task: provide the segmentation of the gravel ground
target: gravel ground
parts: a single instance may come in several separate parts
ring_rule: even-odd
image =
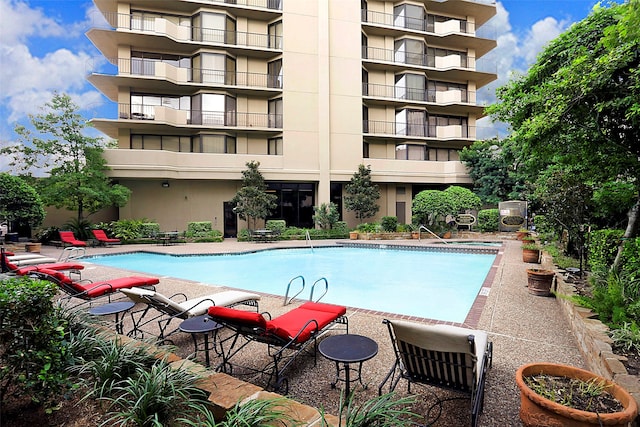
[[[567,321],[555,298],[533,296],[527,292],[525,268],[532,266],[521,261],[521,242],[512,239],[510,233],[497,236],[504,243],[490,291],[476,327],[487,331],[493,344],[493,365],[487,375],[484,409],[479,421],[482,426],[519,426],[519,394],[514,379],[515,370],[523,364],[540,361],[549,361],[585,367]],[[312,358],[299,358],[288,370],[289,396],[305,404],[323,408],[330,413],[337,413],[341,391],[330,386],[335,377],[335,364],[318,355],[316,367]],[[368,388],[357,387],[356,400],[361,402],[377,395],[378,386],[393,364],[393,353],[388,333],[381,319],[395,315],[369,312],[349,307],[349,332],[369,336],[379,344],[379,354],[363,364],[362,377]],[[249,243],[227,239],[224,243],[175,245],[171,246],[128,245],[108,248],[87,248],[87,254],[100,254],[142,250],[179,254],[188,253],[218,253],[243,251],[275,247],[302,246],[305,242]],[[190,298],[222,291],[226,288],[169,277],[161,277],[157,290],[167,296],[182,292]],[[434,426],[461,426],[469,423],[469,400],[455,399],[443,403],[442,414]],[[418,397],[414,411],[424,414],[436,401],[461,396],[432,387],[412,387],[412,392]],[[253,343],[234,359],[239,364],[261,366],[269,362],[265,345]],[[91,264],[89,258],[82,279],[100,280],[141,273],[121,270]],[[284,307],[282,296],[263,295],[260,301],[260,311],[269,311],[274,317],[289,310],[295,305]],[[191,336],[176,333],[174,341],[180,355],[185,357],[193,351]],[[385,241],[386,244],[404,244],[423,245],[431,242],[427,240]],[[42,254],[56,258],[61,255],[61,248],[43,247]],[[260,386],[265,385],[262,377],[241,377]],[[406,395],[406,387],[404,381],[395,389],[401,395]],[[125,332],[130,329],[129,318],[125,322]],[[317,245],[336,242],[313,242]],[[242,372],[235,370],[234,375]]]

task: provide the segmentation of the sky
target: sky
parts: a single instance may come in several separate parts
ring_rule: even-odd
[[[29,125],[28,114],[39,114],[43,105],[50,100],[54,92],[69,94],[80,109],[80,114],[87,118],[116,118],[116,106],[86,81],[86,76],[93,71],[102,71],[105,60],[84,34],[91,27],[105,27],[104,19],[90,0],[0,0],[0,147],[17,140],[13,130],[17,124]],[[485,60],[498,75],[498,80],[478,91],[479,102],[488,104],[495,101],[495,89],[506,83],[513,73],[524,73],[545,45],[574,23],[586,17],[597,2],[593,0],[502,0],[497,2],[497,15],[492,19],[498,46]],[[0,158],[0,170],[6,169],[6,159]],[[490,120],[484,119],[479,126],[491,127]]]

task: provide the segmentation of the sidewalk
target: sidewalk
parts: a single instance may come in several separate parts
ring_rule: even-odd
[[[526,264],[521,261],[521,242],[514,240],[504,240],[503,252],[492,283],[485,307],[480,316],[478,328],[488,332],[493,343],[493,366],[487,377],[484,411],[480,418],[480,426],[519,426],[519,394],[514,379],[515,370],[523,364],[538,361],[549,361],[585,367],[575,339],[556,299],[552,297],[540,297],[529,294],[526,288]],[[290,397],[310,406],[321,407],[330,413],[336,413],[341,392],[329,386],[335,375],[335,365],[319,355],[317,367],[307,360],[294,364],[288,373]],[[364,364],[362,374],[369,387],[358,392],[357,401],[363,401],[377,395],[377,388],[391,366],[393,358],[390,342],[386,328],[382,323],[383,316],[350,308],[348,312],[350,332],[369,336],[379,343],[379,354]],[[143,250],[174,254],[235,252],[280,247],[304,246],[305,242],[246,243],[228,239],[223,243],[174,245],[170,246],[127,245],[109,248],[88,248],[86,254],[110,254],[127,251]],[[219,291],[207,285],[163,276],[157,290],[167,295],[183,291],[189,298]],[[435,426],[457,426],[467,424],[468,400],[445,402],[443,414]],[[133,273],[88,263],[82,278],[98,280],[132,274]],[[435,392],[440,398],[452,395],[439,389],[411,387],[413,392],[419,394],[421,403],[414,410],[424,413],[434,400],[430,393]],[[274,317],[292,308],[282,306],[282,299],[265,295],[260,302],[260,311],[269,311]],[[249,348],[239,356],[247,358],[246,363],[266,363],[266,347],[256,344],[255,351]],[[60,248],[43,247],[42,254],[56,258],[62,253]],[[190,336],[179,343],[181,351],[187,354],[193,350]],[[384,244],[427,244],[426,240],[414,241],[385,241]],[[315,246],[336,243],[331,241],[313,241]],[[402,395],[407,391],[403,383],[395,390]]]

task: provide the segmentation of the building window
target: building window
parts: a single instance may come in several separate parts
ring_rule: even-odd
[[[268,63],[268,87],[273,88],[283,88],[283,79],[282,60],[278,59],[279,60],[272,61]]]
[[[395,158],[398,160],[426,160],[426,146],[422,145],[400,144],[395,146]]]
[[[421,31],[425,31],[426,22],[425,21],[425,11],[423,7],[414,5],[405,4],[394,7],[394,26]]]
[[[283,138],[271,138],[269,139],[268,140],[268,154],[271,155],[282,155],[283,153]]]
[[[148,135],[132,134],[130,138],[130,149],[161,150],[179,152],[191,152],[191,137],[187,136],[163,135]]]
[[[203,53],[192,58],[191,66],[192,68],[192,81],[202,83],[209,83],[234,85],[235,81],[236,63],[234,59],[223,54]]]
[[[428,136],[426,127],[428,115],[426,111],[422,110],[406,109],[396,111],[396,135],[417,136]]]
[[[194,152],[207,153],[230,154],[236,154],[236,140],[234,137],[223,135],[209,134],[194,136]]]
[[[269,100],[268,105],[268,117],[269,121],[268,126],[270,128],[282,128],[283,124],[283,102],[282,98],[277,98],[279,99]]]
[[[369,143],[365,142],[363,142],[363,158],[369,158],[370,156],[369,151],[370,153],[370,148]]]
[[[236,115],[236,102],[235,98],[221,94],[198,94],[193,97],[192,102],[192,123],[201,125],[228,126],[235,126],[237,122]]]
[[[395,98],[416,101],[425,101],[426,77],[420,74],[413,74],[407,73],[403,74],[397,75],[395,80]]]
[[[278,21],[268,25],[269,43],[269,47],[275,49],[282,49],[283,47],[282,43],[283,37],[283,26],[282,21]]]
[[[401,39],[395,41],[394,52],[395,62],[420,66],[425,65],[425,55],[426,47],[424,41],[412,39]]]
[[[189,111],[191,103],[189,97],[177,96],[159,95],[141,94],[131,93],[131,119],[138,120],[155,120],[155,111],[157,107],[164,107],[176,110],[180,110]]]
[[[193,17],[192,22],[192,40],[197,41],[226,44],[236,44],[236,21],[224,14],[213,13],[207,12],[203,12]]]

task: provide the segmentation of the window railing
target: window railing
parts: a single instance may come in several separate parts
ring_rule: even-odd
[[[141,58],[119,58],[117,61],[119,75],[130,75],[149,76],[163,78],[176,83],[185,83],[189,82],[251,87],[260,88],[269,88],[282,89],[283,81],[283,76],[270,74],[220,70],[199,68],[182,68],[160,60]]]
[[[229,127],[241,127],[248,128],[252,127],[271,128],[282,128],[282,114],[213,111],[205,111],[193,110],[191,111],[179,110],[169,107],[160,105],[138,104],[132,104],[118,103],[118,115],[119,119],[128,120],[135,120],[164,121],[179,125],[185,125],[190,124]]]
[[[414,89],[397,86],[368,83],[363,83],[363,96],[401,100],[438,103],[475,103],[475,91],[469,91],[465,88],[452,88],[447,90]]]
[[[398,28],[438,34],[458,33],[471,34],[475,34],[475,25],[463,19],[459,19],[451,18],[441,22],[429,22],[425,19],[412,18],[404,16],[397,16],[392,14],[362,9],[361,14],[362,22],[373,24],[382,25]]]
[[[362,46],[363,59],[375,61],[381,61],[409,65],[413,65],[429,67],[438,69],[459,68],[475,69],[475,58],[470,56],[463,52],[459,54],[454,53],[444,56],[429,54],[423,54],[392,50],[388,49]]]
[[[201,0],[207,2],[214,3],[218,3],[238,5],[251,7],[255,7],[268,9],[275,10],[282,10],[282,0]]]
[[[363,127],[364,133],[373,134],[418,137],[424,137],[442,139],[465,139],[474,138],[475,132],[475,127],[464,124],[434,125],[423,123],[391,122],[387,121],[363,120]]]
[[[105,13],[105,17],[113,29],[147,32],[168,36],[176,40],[217,43],[223,45],[282,50],[283,40],[282,36],[265,33],[256,33],[224,30],[220,29],[179,25],[160,16],[151,15],[123,14],[112,12]]]

